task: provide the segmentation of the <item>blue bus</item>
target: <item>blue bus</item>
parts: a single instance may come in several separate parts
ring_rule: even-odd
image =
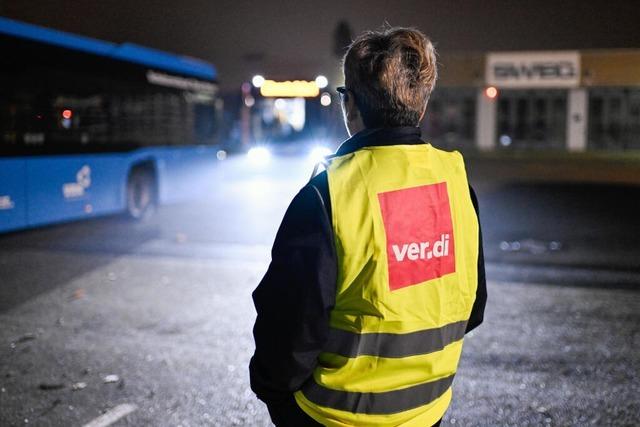
[[[129,43],[115,44],[7,19],[0,18],[0,169],[0,232],[124,211],[134,218],[143,218],[152,213],[158,204],[174,202],[198,195],[204,174],[213,167],[216,157],[222,102],[218,95],[217,72],[211,64],[192,58],[178,56]]]

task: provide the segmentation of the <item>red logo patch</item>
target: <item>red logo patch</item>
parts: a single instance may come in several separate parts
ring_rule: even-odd
[[[431,280],[455,272],[455,260],[453,230],[448,193],[446,182],[387,192],[378,194],[386,234],[389,281],[390,290],[394,290]]]

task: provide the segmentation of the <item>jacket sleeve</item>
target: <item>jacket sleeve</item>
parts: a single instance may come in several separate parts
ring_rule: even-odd
[[[479,244],[477,268],[478,270],[478,282],[476,294],[476,298],[473,305],[469,320],[467,324],[466,332],[469,332],[478,326],[483,322],[485,306],[486,306],[487,295],[485,269],[483,251],[482,232],[480,227],[479,204],[475,193],[473,189],[469,187],[472,201],[477,215],[478,215],[479,231]]]
[[[253,299],[257,314],[255,325],[253,330],[256,348],[250,363],[251,388],[261,400],[268,404],[281,402],[291,397],[312,374],[317,362],[317,358],[327,338],[329,329],[329,314],[335,303],[335,294],[337,263],[331,227],[323,200],[315,186],[307,185],[294,198],[285,215],[276,237],[272,251],[272,260],[265,275],[253,293]]]

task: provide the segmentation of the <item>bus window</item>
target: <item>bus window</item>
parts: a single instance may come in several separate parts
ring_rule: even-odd
[[[175,90],[167,89],[152,91],[142,85],[129,85],[123,82],[115,82],[115,89],[109,98],[110,110],[110,120],[112,136],[112,143],[134,146],[179,145],[194,143],[190,127],[195,125],[195,111],[189,100],[190,96]]]
[[[45,134],[49,120],[49,110],[44,99],[31,91],[18,89],[10,97],[7,93],[0,95],[0,124],[2,131],[2,150],[6,154],[21,152],[41,146],[45,143]]]
[[[78,96],[60,95],[53,99],[51,109],[53,118],[51,138],[53,143],[60,142],[74,143],[82,145],[104,143],[108,141],[108,117],[106,109],[104,96],[100,94],[93,94],[88,96]]]
[[[202,100],[205,102],[194,102],[192,105],[195,123],[194,126],[195,138],[198,144],[211,144],[214,142],[217,130],[216,110],[211,100]]]

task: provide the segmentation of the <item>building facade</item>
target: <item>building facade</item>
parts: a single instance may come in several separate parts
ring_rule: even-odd
[[[423,129],[426,138],[442,148],[485,151],[500,150],[560,150],[574,152],[597,150],[640,150],[640,49],[594,51],[546,51],[443,55],[440,59],[440,79],[430,101]]]

